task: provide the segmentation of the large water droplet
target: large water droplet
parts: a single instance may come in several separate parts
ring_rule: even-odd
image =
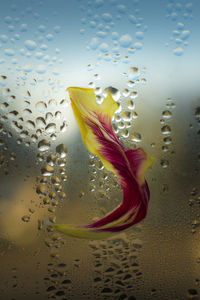
[[[51,166],[47,164],[46,164],[42,167],[41,172],[43,176],[51,176],[53,174],[54,170],[55,169]]]
[[[36,118],[36,123],[37,127],[41,129],[44,128],[45,128],[46,124],[46,123],[43,117],[40,117]]]
[[[49,134],[55,133],[56,131],[56,127],[55,123],[51,123],[47,125],[45,129],[45,131]]]
[[[38,101],[40,102],[37,102],[35,106],[38,111],[42,113],[44,113],[46,111],[47,107],[46,103],[42,101]]]

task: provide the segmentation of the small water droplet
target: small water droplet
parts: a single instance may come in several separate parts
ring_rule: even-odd
[[[128,100],[127,106],[128,104],[128,109],[133,110],[135,109],[135,105],[133,101],[132,100]]]
[[[122,117],[123,121],[131,121],[132,117],[132,113],[128,111],[126,111],[122,113]]]
[[[117,101],[119,100],[121,95],[119,90],[111,86],[110,86],[106,88],[105,87],[104,94],[105,92],[105,96],[107,96],[107,92],[110,92],[114,100]]]
[[[25,215],[21,218],[23,222],[29,222],[30,220],[30,216],[26,215]]]
[[[24,44],[26,48],[30,51],[34,51],[36,49],[37,45],[35,41],[31,40],[26,40]]]
[[[167,168],[169,165],[169,161],[165,159],[161,159],[160,163],[162,167],[163,168]]]
[[[184,52],[183,48],[182,47],[178,47],[173,50],[174,55],[178,56],[182,56]]]
[[[141,142],[142,138],[141,134],[136,132],[132,134],[131,135],[131,140],[135,142]]]
[[[162,127],[161,130],[162,134],[167,135],[165,134],[170,134],[171,132],[171,128],[167,125],[166,125]]]
[[[42,140],[38,143],[38,148],[40,152],[41,150],[41,152],[49,150],[50,146],[50,142],[44,139]]]
[[[163,118],[168,119],[170,119],[172,115],[172,113],[168,110],[166,110],[162,112],[162,114]]]

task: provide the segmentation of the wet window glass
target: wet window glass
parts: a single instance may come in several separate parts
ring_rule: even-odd
[[[199,52],[200,4],[198,0],[162,1],[128,0],[22,1],[7,0],[1,2],[0,17],[0,267],[0,300],[39,299],[85,300],[96,299],[138,300],[149,299],[165,300],[200,299],[200,249],[199,245],[200,223],[200,85],[200,61]],[[104,132],[108,148],[97,145],[99,132]],[[57,223],[67,226],[67,233],[57,229]],[[125,188],[129,188],[129,204],[122,206],[127,195]],[[127,173],[133,177],[131,182],[126,178]],[[92,223],[93,227],[80,227]],[[75,86],[82,89],[67,89]],[[88,114],[96,119],[87,119]]]

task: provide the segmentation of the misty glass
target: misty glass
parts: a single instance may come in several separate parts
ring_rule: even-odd
[[[101,300],[106,299],[156,299],[168,300],[199,299],[200,265],[200,189],[199,185],[200,149],[199,135],[200,131],[200,41],[199,37],[200,19],[200,2],[196,0],[165,1],[161,0],[74,0],[15,1],[8,0],[0,2],[0,270],[0,300],[43,299]],[[103,217],[122,201],[122,191],[114,176],[103,167],[99,159],[89,153],[83,144],[79,129],[73,115],[67,90],[69,86],[93,87],[99,104],[105,98],[105,89],[111,89],[114,98],[120,105],[120,109],[114,116],[113,125],[120,140],[129,148],[142,147],[157,159],[146,174],[151,194],[147,217],[139,224],[106,240],[81,240],[63,235],[46,226],[46,221],[68,224],[86,224]]]

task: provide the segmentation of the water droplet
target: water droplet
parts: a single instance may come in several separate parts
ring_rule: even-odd
[[[47,186],[42,184],[38,184],[40,185],[37,185],[36,190],[37,194],[39,194],[41,196],[45,196],[47,193]]]
[[[29,117],[32,113],[33,112],[29,109],[24,109],[23,112],[23,116],[25,117]]]
[[[36,117],[36,122],[37,128],[44,129],[46,125],[46,123],[43,117],[38,117],[37,119]]]
[[[1,138],[0,139],[0,146],[6,145],[5,144],[5,140]]]
[[[10,56],[14,56],[15,55],[15,51],[13,49],[9,48],[4,50],[5,55]]]
[[[131,121],[132,117],[132,116],[131,112],[127,111],[126,111],[122,113],[122,119],[125,121]]]
[[[31,134],[31,139],[33,143],[36,143],[38,139],[37,135],[33,134],[32,136]]]
[[[4,43],[6,43],[8,40],[8,36],[3,34],[4,35],[0,35],[0,41]]]
[[[38,143],[38,148],[40,152],[41,150],[41,152],[49,150],[50,146],[50,142],[44,139],[42,140]]]
[[[41,168],[41,172],[43,176],[51,176],[53,174],[54,170],[55,169],[51,166],[47,164],[46,164]]]
[[[163,139],[163,140],[166,145],[171,144],[172,140],[170,136],[168,136]]]
[[[132,134],[131,135],[131,140],[135,142],[141,142],[142,138],[141,134],[136,132]]]
[[[40,102],[37,102],[35,106],[38,111],[42,113],[44,113],[46,111],[47,107],[46,103],[42,101],[38,101]]]
[[[22,138],[26,138],[28,135],[28,131],[24,130],[20,132],[20,137]]]
[[[60,167],[64,167],[66,164],[66,158],[61,158],[58,160],[58,164]]]
[[[106,43],[104,42],[99,45],[99,50],[104,53],[108,52],[109,48],[109,45]]]
[[[198,119],[200,116],[200,107],[196,107],[195,112],[195,117]]]
[[[67,180],[67,175],[63,174],[61,177],[61,178],[65,183]]]
[[[99,38],[95,37],[93,37],[90,42],[89,45],[89,46],[92,50],[96,50],[98,47],[100,43],[100,42]],[[92,69],[91,67],[90,70]]]
[[[172,115],[172,113],[168,110],[166,110],[162,112],[162,114],[163,118],[168,119],[170,119]]]
[[[133,110],[135,109],[135,105],[133,101],[132,100],[128,100],[127,107],[128,105],[128,109]]]
[[[42,65],[38,65],[36,68],[36,72],[39,74],[44,74],[45,73],[47,68],[46,65],[40,64]]]
[[[129,34],[125,34],[121,36],[119,40],[119,42],[122,47],[127,48],[131,46],[132,42],[132,38]]]
[[[26,48],[30,51],[34,51],[36,49],[37,45],[35,41],[31,40],[26,40],[24,44]]]
[[[134,34],[136,34],[136,38],[140,40],[142,40],[144,37],[144,33],[141,31],[139,31]]]
[[[133,119],[137,119],[138,117],[138,116],[137,112],[133,111],[132,113],[132,117]]]
[[[60,125],[60,130],[61,132],[65,132],[67,127],[67,124],[65,120],[61,126]]]
[[[134,15],[130,15],[129,14],[128,19],[132,24],[136,24],[137,23],[137,19]]]
[[[19,114],[15,109],[14,111],[10,111],[7,116],[8,116],[8,118],[12,120],[16,120]]]
[[[130,80],[134,80],[138,78],[140,74],[139,75],[139,71],[138,68],[134,67],[132,67],[129,69],[128,76]]]
[[[114,100],[117,101],[119,100],[121,95],[119,90],[111,86],[110,86],[106,88],[105,87],[104,94],[105,92],[105,96],[107,96],[107,92],[110,92]]]
[[[51,122],[53,118],[53,114],[49,112],[47,113],[46,114],[45,118],[47,123]]]
[[[198,293],[196,289],[188,289],[188,294],[189,298],[194,299],[198,299],[196,298],[198,294]]]
[[[58,195],[60,200],[64,200],[66,197],[66,193],[64,192],[60,192]]]
[[[188,39],[190,35],[190,31],[188,30],[184,30],[182,31],[180,36],[182,40],[184,40]]]
[[[121,132],[122,137],[127,138],[129,137],[129,133],[128,129],[123,129]]]
[[[66,157],[66,153],[68,152],[67,147],[63,144],[61,144],[57,146],[56,149],[57,154],[62,158]]]
[[[49,154],[51,155],[48,155],[47,159],[47,163],[51,166],[55,166],[54,165],[56,161],[56,156],[53,154]]]
[[[169,134],[171,133],[171,128],[167,125],[166,125],[162,127],[161,130],[162,134],[166,134],[164,135]]]
[[[49,134],[55,133],[56,131],[56,127],[55,123],[51,123],[47,125],[45,129],[45,131]]]
[[[138,94],[136,91],[132,91],[130,94],[130,98],[133,99],[137,98]]]
[[[123,95],[124,97],[128,97],[130,93],[130,91],[129,90],[125,88],[123,91]]]
[[[33,121],[29,120],[25,123],[27,127],[29,130],[34,130],[35,128],[35,123]]]
[[[30,220],[30,216],[26,215],[25,215],[21,218],[23,222],[29,222]]]
[[[135,49],[139,50],[142,49],[143,45],[141,42],[135,42],[134,45]]]
[[[162,145],[162,150],[163,152],[167,152],[169,150],[168,146],[164,145],[163,147]]]
[[[124,129],[125,127],[125,126],[124,122],[120,121],[121,122],[117,123],[117,128],[120,129]]]
[[[52,184],[56,185],[60,185],[60,180],[57,176],[53,176],[51,179]]]
[[[178,56],[182,56],[184,52],[183,48],[182,47],[178,47],[173,50],[174,55]]]
[[[162,167],[163,168],[167,168],[169,165],[169,161],[165,159],[161,159],[160,163]]]
[[[60,111],[56,111],[55,113],[55,117],[58,121],[60,119],[62,115]]]

